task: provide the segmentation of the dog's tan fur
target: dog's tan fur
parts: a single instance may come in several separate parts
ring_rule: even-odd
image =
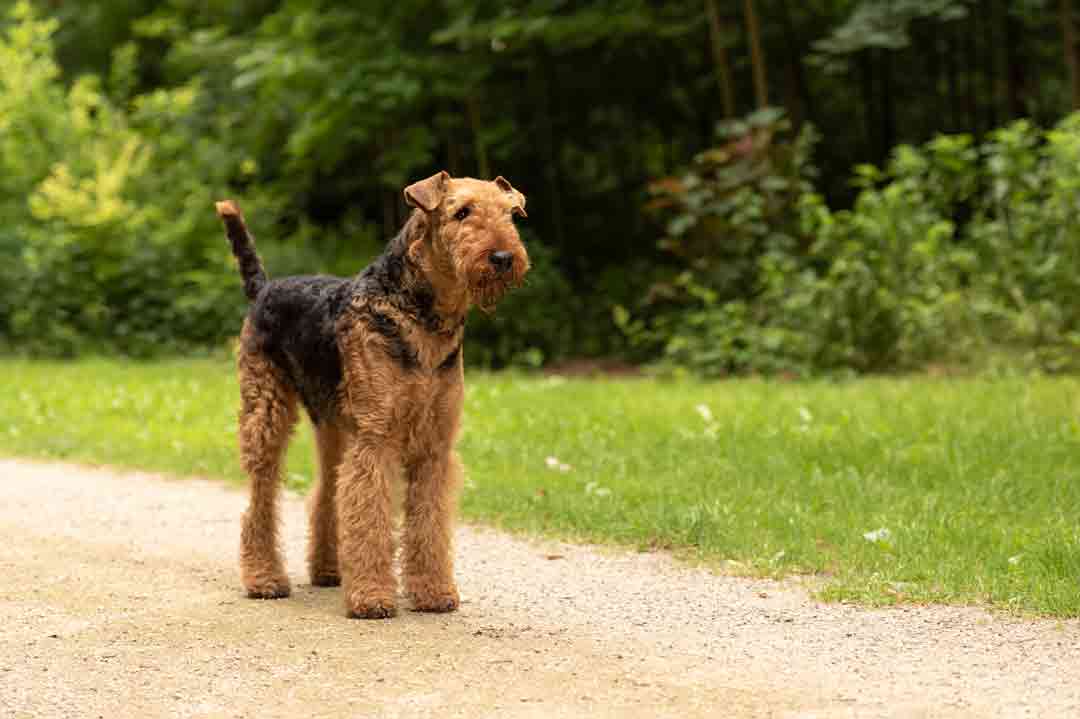
[[[434,294],[432,312],[422,318],[391,295],[357,292],[337,320],[335,331],[343,375],[329,413],[315,421],[320,476],[310,499],[309,574],[313,585],[342,585],[349,615],[375,619],[395,614],[397,586],[393,570],[395,549],[392,516],[393,484],[400,483],[404,499],[402,571],[404,588],[416,611],[453,611],[459,603],[452,562],[453,517],[463,468],[454,449],[464,394],[462,351],[465,316],[473,304],[489,310],[507,289],[521,283],[529,262],[511,216],[524,213],[525,198],[500,177],[494,182],[452,178],[442,173],[405,189],[406,201],[416,209],[404,228],[408,267],[399,292],[408,293],[418,285]],[[251,480],[251,503],[243,519],[241,559],[242,581],[250,597],[286,597],[290,585],[279,548],[277,499],[286,444],[298,416],[299,395],[286,370],[251,342],[252,318],[243,329],[238,365],[241,391],[240,442],[243,465]],[[492,255],[497,252],[513,254],[512,270],[496,272]],[[395,333],[372,330],[372,317],[393,321]],[[462,221],[454,216],[468,206],[470,215]],[[409,349],[408,362],[401,361],[402,346]],[[234,204],[218,210],[225,217]]]

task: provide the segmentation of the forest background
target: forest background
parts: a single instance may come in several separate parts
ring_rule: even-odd
[[[270,274],[359,271],[403,220],[402,186],[444,167],[455,175],[506,176],[528,196],[529,218],[521,227],[535,265],[529,283],[490,316],[471,319],[470,364],[538,366],[577,357],[611,357],[709,376],[751,373],[796,375],[948,368],[1073,370],[1080,359],[1080,115],[1080,67],[1072,0],[698,0],[342,2],[319,0],[24,0],[0,5],[0,349],[32,356],[218,354],[235,335],[246,303],[211,204],[224,195],[237,197],[251,219]]]

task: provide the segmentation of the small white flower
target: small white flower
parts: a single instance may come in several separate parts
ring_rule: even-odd
[[[1018,554],[1010,557],[1007,560],[1009,564],[1014,566],[1019,564],[1023,556],[1022,554]]]
[[[571,470],[571,466],[560,461],[557,457],[550,456],[545,459],[546,466],[550,469],[563,472],[567,472]]]
[[[606,497],[611,495],[611,489],[601,486],[597,481],[590,481],[585,486],[585,494],[601,497]]]
[[[886,542],[891,539],[891,531],[883,527],[876,530],[868,532],[863,534],[864,539],[873,543]]]
[[[813,419],[813,415],[807,407],[803,406],[798,408],[798,412],[799,416],[804,423],[810,423]]]
[[[705,423],[713,423],[713,415],[709,407],[705,404],[697,404],[695,409]]]

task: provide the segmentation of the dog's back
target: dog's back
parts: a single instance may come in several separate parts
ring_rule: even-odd
[[[269,280],[260,290],[250,308],[248,318],[251,330],[246,340],[254,345],[248,349],[256,350],[268,357],[286,374],[315,423],[334,411],[335,393],[342,380],[342,368],[336,330],[337,322],[355,292],[356,279],[319,275],[315,276],[295,276]]]

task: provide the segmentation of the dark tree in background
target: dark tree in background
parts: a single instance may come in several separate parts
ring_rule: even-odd
[[[129,40],[138,44],[142,90],[199,78],[218,98],[206,111],[228,117],[227,124],[259,164],[258,181],[279,188],[295,222],[335,223],[356,207],[372,221],[391,226],[401,219],[396,193],[403,181],[441,165],[459,173],[522,175],[541,211],[533,223],[577,281],[601,267],[641,253],[635,242],[651,243],[632,208],[648,179],[672,169],[712,142],[715,123],[766,105],[781,105],[796,122],[814,121],[823,135],[819,158],[828,192],[843,200],[848,169],[858,161],[882,161],[897,142],[918,142],[942,131],[982,133],[1019,115],[1050,122],[1076,103],[1079,83],[1071,0],[884,0],[737,0],[569,2],[565,0],[404,2],[258,1],[42,0],[61,20],[61,60],[72,76],[90,70],[107,76],[114,48]]]
[[[1071,91],[1071,108],[1080,108],[1080,60],[1077,55],[1073,7],[1072,0],[1060,0],[1060,18],[1064,61],[1068,72],[1069,84]]]
[[[33,6],[59,19],[58,56],[68,81],[87,73],[116,77],[118,63],[133,64],[133,87],[105,86],[120,105],[160,88],[197,87],[200,94],[193,129],[222,142],[234,189],[264,198],[272,233],[325,258],[332,269],[346,268],[403,220],[400,187],[441,167],[459,175],[506,175],[528,192],[528,239],[574,298],[550,312],[563,313],[570,332],[562,351],[602,352],[611,348],[610,307],[641,296],[671,258],[656,247],[660,229],[644,209],[648,184],[685,166],[700,152],[721,142],[723,124],[767,106],[782,108],[798,130],[805,122],[815,126],[820,138],[813,155],[818,187],[833,207],[852,203],[851,169],[861,162],[883,164],[899,143],[921,143],[942,132],[969,133],[976,139],[1020,116],[1048,126],[1080,103],[1080,78],[1072,0],[605,0],[478,0],[333,2],[329,0],[38,0]]]

